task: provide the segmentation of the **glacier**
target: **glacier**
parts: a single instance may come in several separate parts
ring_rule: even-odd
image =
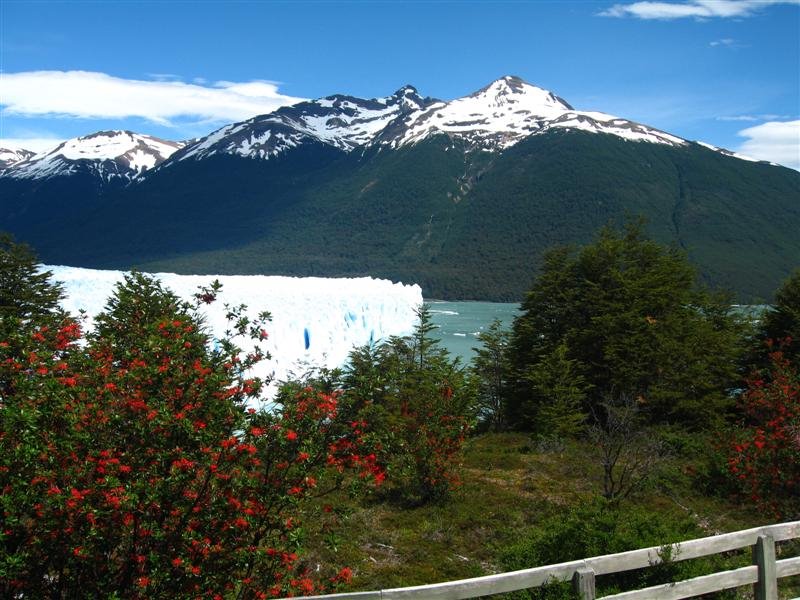
[[[272,320],[267,325],[268,338],[261,347],[273,357],[257,366],[252,375],[263,377],[274,376],[274,382],[266,391],[266,400],[274,395],[277,382],[319,367],[332,368],[343,366],[352,347],[411,333],[417,321],[416,310],[423,302],[420,286],[367,277],[357,278],[319,278],[313,277],[182,275],[155,272],[154,277],[179,297],[191,301],[199,286],[207,286],[216,279],[223,285],[216,302],[200,308],[211,337],[221,338],[228,327],[224,305],[236,306],[244,303],[247,307],[246,314],[253,318],[263,311],[271,312]],[[102,311],[125,272],[61,266],[42,265],[40,269],[52,272],[51,280],[62,283],[66,295],[61,306],[73,315],[86,311],[85,329],[92,329],[94,317]],[[253,346],[249,341],[236,340],[245,352]]]

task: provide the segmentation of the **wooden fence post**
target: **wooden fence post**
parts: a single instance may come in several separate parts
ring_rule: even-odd
[[[758,568],[758,581],[754,586],[754,590],[755,600],[778,600],[777,585],[776,560],[775,542],[772,535],[760,535],[753,549],[753,562]]]
[[[591,568],[585,567],[581,567],[574,572],[572,580],[574,590],[582,600],[595,600],[596,596],[595,579],[595,573]]]

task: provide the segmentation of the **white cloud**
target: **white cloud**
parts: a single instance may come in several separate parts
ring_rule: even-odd
[[[734,44],[735,40],[731,38],[722,38],[724,39],[715,40],[710,42],[709,45],[713,47],[722,46],[730,46]]]
[[[790,119],[791,115],[765,114],[759,114],[755,115],[746,114],[742,115],[736,115],[720,116],[716,117],[716,120],[721,121],[727,121],[734,122],[741,121],[746,122],[765,121],[769,121],[783,119]]]
[[[737,135],[748,138],[738,149],[739,153],[754,158],[777,163],[800,171],[800,120],[793,121],[774,121],[765,123],[739,131]]]
[[[304,99],[281,94],[276,83],[268,81],[223,82],[207,85],[170,80],[151,81],[117,78],[101,72],[73,71],[32,71],[16,73],[3,73],[0,77],[0,103],[5,114],[30,117],[59,116],[94,119],[139,117],[163,125],[170,125],[171,121],[180,117],[212,122],[241,120],[272,111],[282,106],[296,103]]]
[[[616,17],[620,18],[629,17],[644,19],[670,20],[684,18],[693,18],[700,19],[746,17],[769,5],[784,4],[799,5],[800,0],[690,0],[686,2],[675,2],[641,1],[628,4],[616,4],[598,14],[601,16]]]
[[[36,153],[46,152],[53,149],[65,140],[58,138],[0,138],[0,148],[13,149],[23,149],[32,151]]]

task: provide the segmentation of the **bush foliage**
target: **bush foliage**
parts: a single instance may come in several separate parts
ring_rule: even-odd
[[[344,396],[363,407],[360,419],[364,426],[381,440],[382,453],[393,488],[406,503],[418,504],[445,499],[458,481],[456,463],[464,440],[473,422],[475,406],[475,388],[465,369],[461,367],[458,360],[451,360],[446,352],[431,335],[433,327],[427,306],[422,306],[418,312],[419,321],[411,336],[404,338],[392,338],[376,347],[367,346],[353,350],[341,381]]]
[[[309,498],[340,485],[345,469],[360,473],[364,479],[379,481],[384,476],[373,455],[366,452],[360,431],[341,419],[341,395],[306,388],[281,398],[271,411],[245,408],[259,397],[262,382],[247,376],[248,369],[266,356],[257,350],[241,356],[234,338],[218,340],[212,350],[197,307],[180,301],[156,281],[141,274],[130,274],[117,288],[91,335],[82,334],[80,323],[61,314],[54,304],[61,292],[43,276],[32,276],[33,256],[14,247],[2,256],[3,279],[16,269],[21,286],[3,292],[31,299],[36,308],[4,298],[0,347],[0,593],[3,597],[214,598],[264,598],[329,589],[350,578],[348,570],[311,573],[302,560],[303,538],[302,520]],[[236,336],[264,338],[263,322],[249,322],[238,308],[230,308],[229,317]],[[213,302],[217,287],[200,292],[198,302]]]
[[[637,397],[650,423],[680,423],[686,427],[705,428],[719,420],[731,406],[729,391],[738,382],[737,359],[741,352],[741,326],[730,314],[729,298],[703,290],[695,285],[695,273],[682,252],[662,247],[645,236],[640,222],[629,224],[622,233],[610,228],[603,229],[595,242],[576,251],[560,247],[548,253],[543,268],[522,305],[523,314],[514,321],[510,355],[517,382],[515,393],[510,396],[508,411],[519,426],[534,428],[543,416],[552,421],[553,406],[577,407],[569,412],[579,413],[578,402],[588,414],[606,397],[623,393]]]
[[[800,517],[800,370],[787,359],[779,345],[770,354],[771,364],[766,368],[753,374],[740,398],[740,402],[745,419],[742,427],[736,430],[729,449],[728,470],[744,497],[778,519],[795,519]]]

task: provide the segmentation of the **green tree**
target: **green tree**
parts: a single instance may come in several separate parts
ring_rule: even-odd
[[[560,438],[577,436],[583,428],[587,416],[583,409],[583,404],[590,386],[580,373],[576,359],[569,359],[567,346],[561,342],[552,353],[543,357],[541,361],[533,365],[526,377],[530,381],[533,402],[529,403],[522,407],[529,426],[540,434]],[[535,410],[535,412],[528,412],[524,409]]]
[[[474,348],[475,354],[472,360],[472,370],[477,380],[477,410],[479,419],[491,430],[498,431],[505,429],[507,425],[504,402],[509,386],[509,367],[507,357],[507,353],[510,337],[510,332],[502,328],[501,322],[496,318],[486,330],[478,334],[478,339],[481,343],[480,347]]]
[[[800,269],[797,269],[787,278],[776,292],[773,306],[764,315],[761,327],[761,341],[772,340],[774,342],[784,342],[781,349],[785,358],[800,366]]]
[[[420,504],[445,498],[458,480],[455,462],[474,416],[475,394],[470,378],[458,359],[451,360],[447,351],[430,334],[434,328],[428,307],[423,305],[418,312],[418,324],[409,337],[393,337],[376,347],[363,347],[353,351],[341,379],[345,397],[355,396],[363,405],[358,422],[380,441],[382,460],[386,462],[390,484],[406,503]]]
[[[607,396],[625,392],[637,396],[651,422],[679,422],[696,427],[704,427],[724,413],[731,403],[727,391],[737,381],[736,360],[741,351],[742,327],[730,313],[728,296],[711,293],[695,285],[695,273],[682,252],[661,246],[645,236],[642,222],[634,222],[620,232],[606,226],[594,242],[576,251],[561,247],[548,253],[542,271],[522,305],[522,314],[515,320],[510,353],[515,371],[516,385],[508,409],[521,425],[531,402],[542,402],[529,376],[564,343],[567,349],[565,358],[574,362],[574,368],[592,388],[584,408],[589,411]]]
[[[56,343],[55,338],[64,327],[71,326],[72,331],[78,326],[62,309],[59,304],[64,295],[62,287],[51,281],[52,272],[40,270],[36,255],[29,246],[14,241],[13,237],[5,233],[0,233],[0,340],[4,341],[7,360],[21,363],[30,352],[35,352],[37,347],[45,342]],[[12,379],[0,373],[0,399],[11,394]],[[66,348],[66,339],[62,335],[60,341]]]
[[[59,303],[63,296],[63,290],[60,285],[51,281],[52,272],[39,270],[37,257],[30,247],[21,243],[16,243],[10,234],[0,232],[0,323],[4,326],[16,325],[54,316],[61,318],[64,314],[59,307]]]

